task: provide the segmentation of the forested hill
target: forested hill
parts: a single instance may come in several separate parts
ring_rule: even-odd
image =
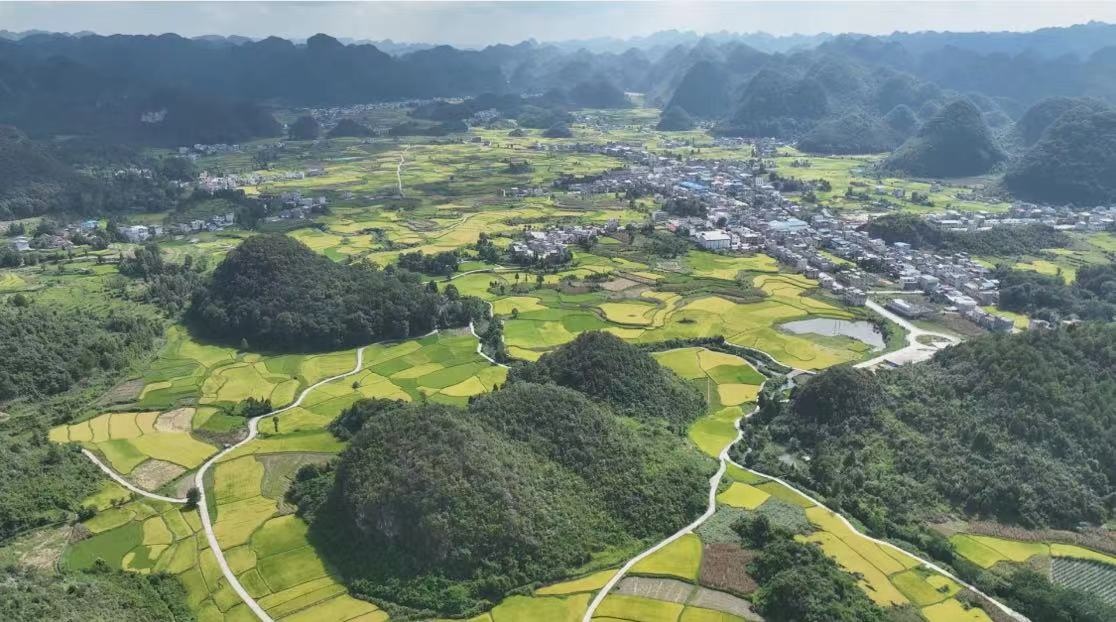
[[[510,381],[502,389],[478,397],[464,410],[433,404],[410,405],[382,400],[363,400],[344,412],[331,429],[354,437],[333,468],[302,470],[288,496],[311,523],[311,535],[356,593],[416,609],[463,616],[476,615],[517,587],[570,575],[605,548],[631,546],[638,541],[657,541],[694,519],[706,503],[705,482],[715,466],[680,437],[651,420],[643,423],[617,416],[615,407],[574,390],[551,384]],[[652,395],[664,393],[655,384],[670,378],[658,375],[645,387]]]
[[[431,286],[423,285],[421,277],[404,271],[380,270],[370,266],[337,264],[287,236],[276,234],[251,237],[231,252],[213,272],[212,278],[193,299],[186,318],[200,334],[230,343],[260,349],[289,351],[330,350],[367,344],[380,340],[420,336],[438,327],[464,326],[472,319],[487,313],[487,306],[480,299],[457,296],[454,286],[448,284],[444,295]]]
[[[939,352],[930,362],[875,374],[846,367],[834,368],[809,381],[787,404],[767,400],[747,435],[753,449],[746,460],[787,476],[823,494],[836,508],[844,508],[878,533],[899,534],[924,521],[955,513],[1030,527],[1073,528],[1080,523],[1101,524],[1113,516],[1112,497],[1116,486],[1116,324],[1086,323],[1071,329],[983,337]],[[809,462],[794,460],[794,467],[779,458],[787,451],[795,457],[810,456]]]

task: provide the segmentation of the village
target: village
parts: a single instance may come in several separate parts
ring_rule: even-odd
[[[917,319],[941,312],[956,314],[987,330],[1006,333],[1016,328],[1013,319],[984,310],[999,301],[999,284],[987,267],[965,253],[940,254],[918,249],[901,242],[890,244],[859,230],[866,221],[862,213],[850,216],[822,207],[798,205],[771,182],[768,174],[775,170],[775,143],[755,145],[755,158],[744,161],[696,160],[680,161],[621,144],[590,144],[538,145],[538,149],[556,149],[605,154],[625,160],[629,166],[591,178],[565,178],[555,184],[573,195],[611,194],[627,198],[652,197],[662,207],[651,214],[652,223],[691,240],[710,252],[765,253],[817,282],[823,290],[853,306],[864,306],[870,296],[897,296],[885,300],[885,306],[907,319]],[[1102,231],[1116,224],[1116,206],[1075,209],[1016,202],[1006,214],[946,210],[924,216],[927,221],[948,230],[973,231],[1041,224],[1061,230]],[[560,228],[553,238],[533,231],[523,245],[545,246],[550,254],[571,232]],[[513,188],[514,196],[540,195],[540,189]],[[1029,327],[1046,327],[1042,320],[1032,319]]]

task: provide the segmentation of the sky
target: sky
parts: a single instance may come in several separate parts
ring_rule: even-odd
[[[605,37],[628,38],[670,29],[704,32],[767,32],[775,35],[855,32],[867,34],[883,34],[899,31],[941,30],[963,31],[992,30],[1026,31],[1049,26],[1063,26],[1095,20],[1116,23],[1116,0],[1088,1],[931,0],[923,1],[887,0],[856,2],[837,0],[799,1],[792,0],[736,1],[614,2],[486,2],[480,1],[432,2],[0,2],[0,28],[15,31],[35,29],[62,32],[92,31],[101,34],[156,34],[174,32],[184,36],[237,34],[257,38],[273,35],[301,40],[320,31],[341,38],[434,43],[468,46],[518,42],[528,39],[551,41]]]

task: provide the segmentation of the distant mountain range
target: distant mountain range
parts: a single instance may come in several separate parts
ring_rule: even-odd
[[[0,33],[0,123],[14,124],[33,137],[61,134],[96,134],[124,141],[171,145],[199,142],[233,142],[280,132],[265,108],[271,106],[319,107],[396,100],[521,95],[532,99],[497,100],[535,119],[558,123],[570,107],[623,107],[623,92],[642,92],[649,104],[677,110],[674,117],[711,121],[719,134],[801,139],[818,151],[847,153],[886,149],[909,137],[922,141],[919,149],[906,151],[903,168],[923,171],[914,154],[934,154],[934,140],[917,129],[954,101],[966,99],[979,114],[962,122],[971,135],[1004,143],[978,146],[977,152],[1018,154],[1038,140],[1036,131],[1014,125],[1034,104],[1053,96],[1116,103],[1116,25],[1093,23],[1024,33],[896,33],[881,37],[843,34],[778,37],[761,34],[666,32],[629,40],[598,39],[575,42],[500,44],[477,50],[389,42],[348,44],[322,33],[299,43],[279,38],[204,37],[28,33]]]

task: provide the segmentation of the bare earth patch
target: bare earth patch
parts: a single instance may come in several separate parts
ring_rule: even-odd
[[[747,572],[746,567],[754,557],[754,553],[732,543],[713,543],[705,546],[702,557],[699,579],[699,584],[741,595],[747,595],[755,591],[758,587],[755,581]]]
[[[136,467],[131,473],[129,477],[137,486],[145,490],[153,491],[176,479],[187,470],[182,467],[172,463],[154,459],[149,459]]]
[[[615,292],[621,291],[640,284],[632,280],[625,278],[617,278],[615,279],[600,283],[600,287],[608,291]]]
[[[693,585],[675,579],[640,577],[629,577],[622,580],[615,591],[621,594],[643,597],[658,600],[679,603],[685,603],[694,589]]]
[[[192,428],[192,419],[196,411],[194,407],[185,407],[169,411],[160,415],[156,420],[154,426],[157,431],[164,432],[189,432]]]
[[[117,385],[100,397],[97,401],[97,405],[106,405],[130,403],[138,399],[144,386],[144,380],[141,378],[126,381]]]
[[[762,621],[761,617],[752,610],[751,605],[748,601],[733,595],[726,593],[699,587],[689,604],[694,606],[723,612],[738,616],[751,621]]]
[[[0,551],[0,562],[6,565],[13,563],[19,566],[45,571],[53,571],[65,547],[70,540],[71,527],[67,526],[43,528],[27,533],[7,542]]]

